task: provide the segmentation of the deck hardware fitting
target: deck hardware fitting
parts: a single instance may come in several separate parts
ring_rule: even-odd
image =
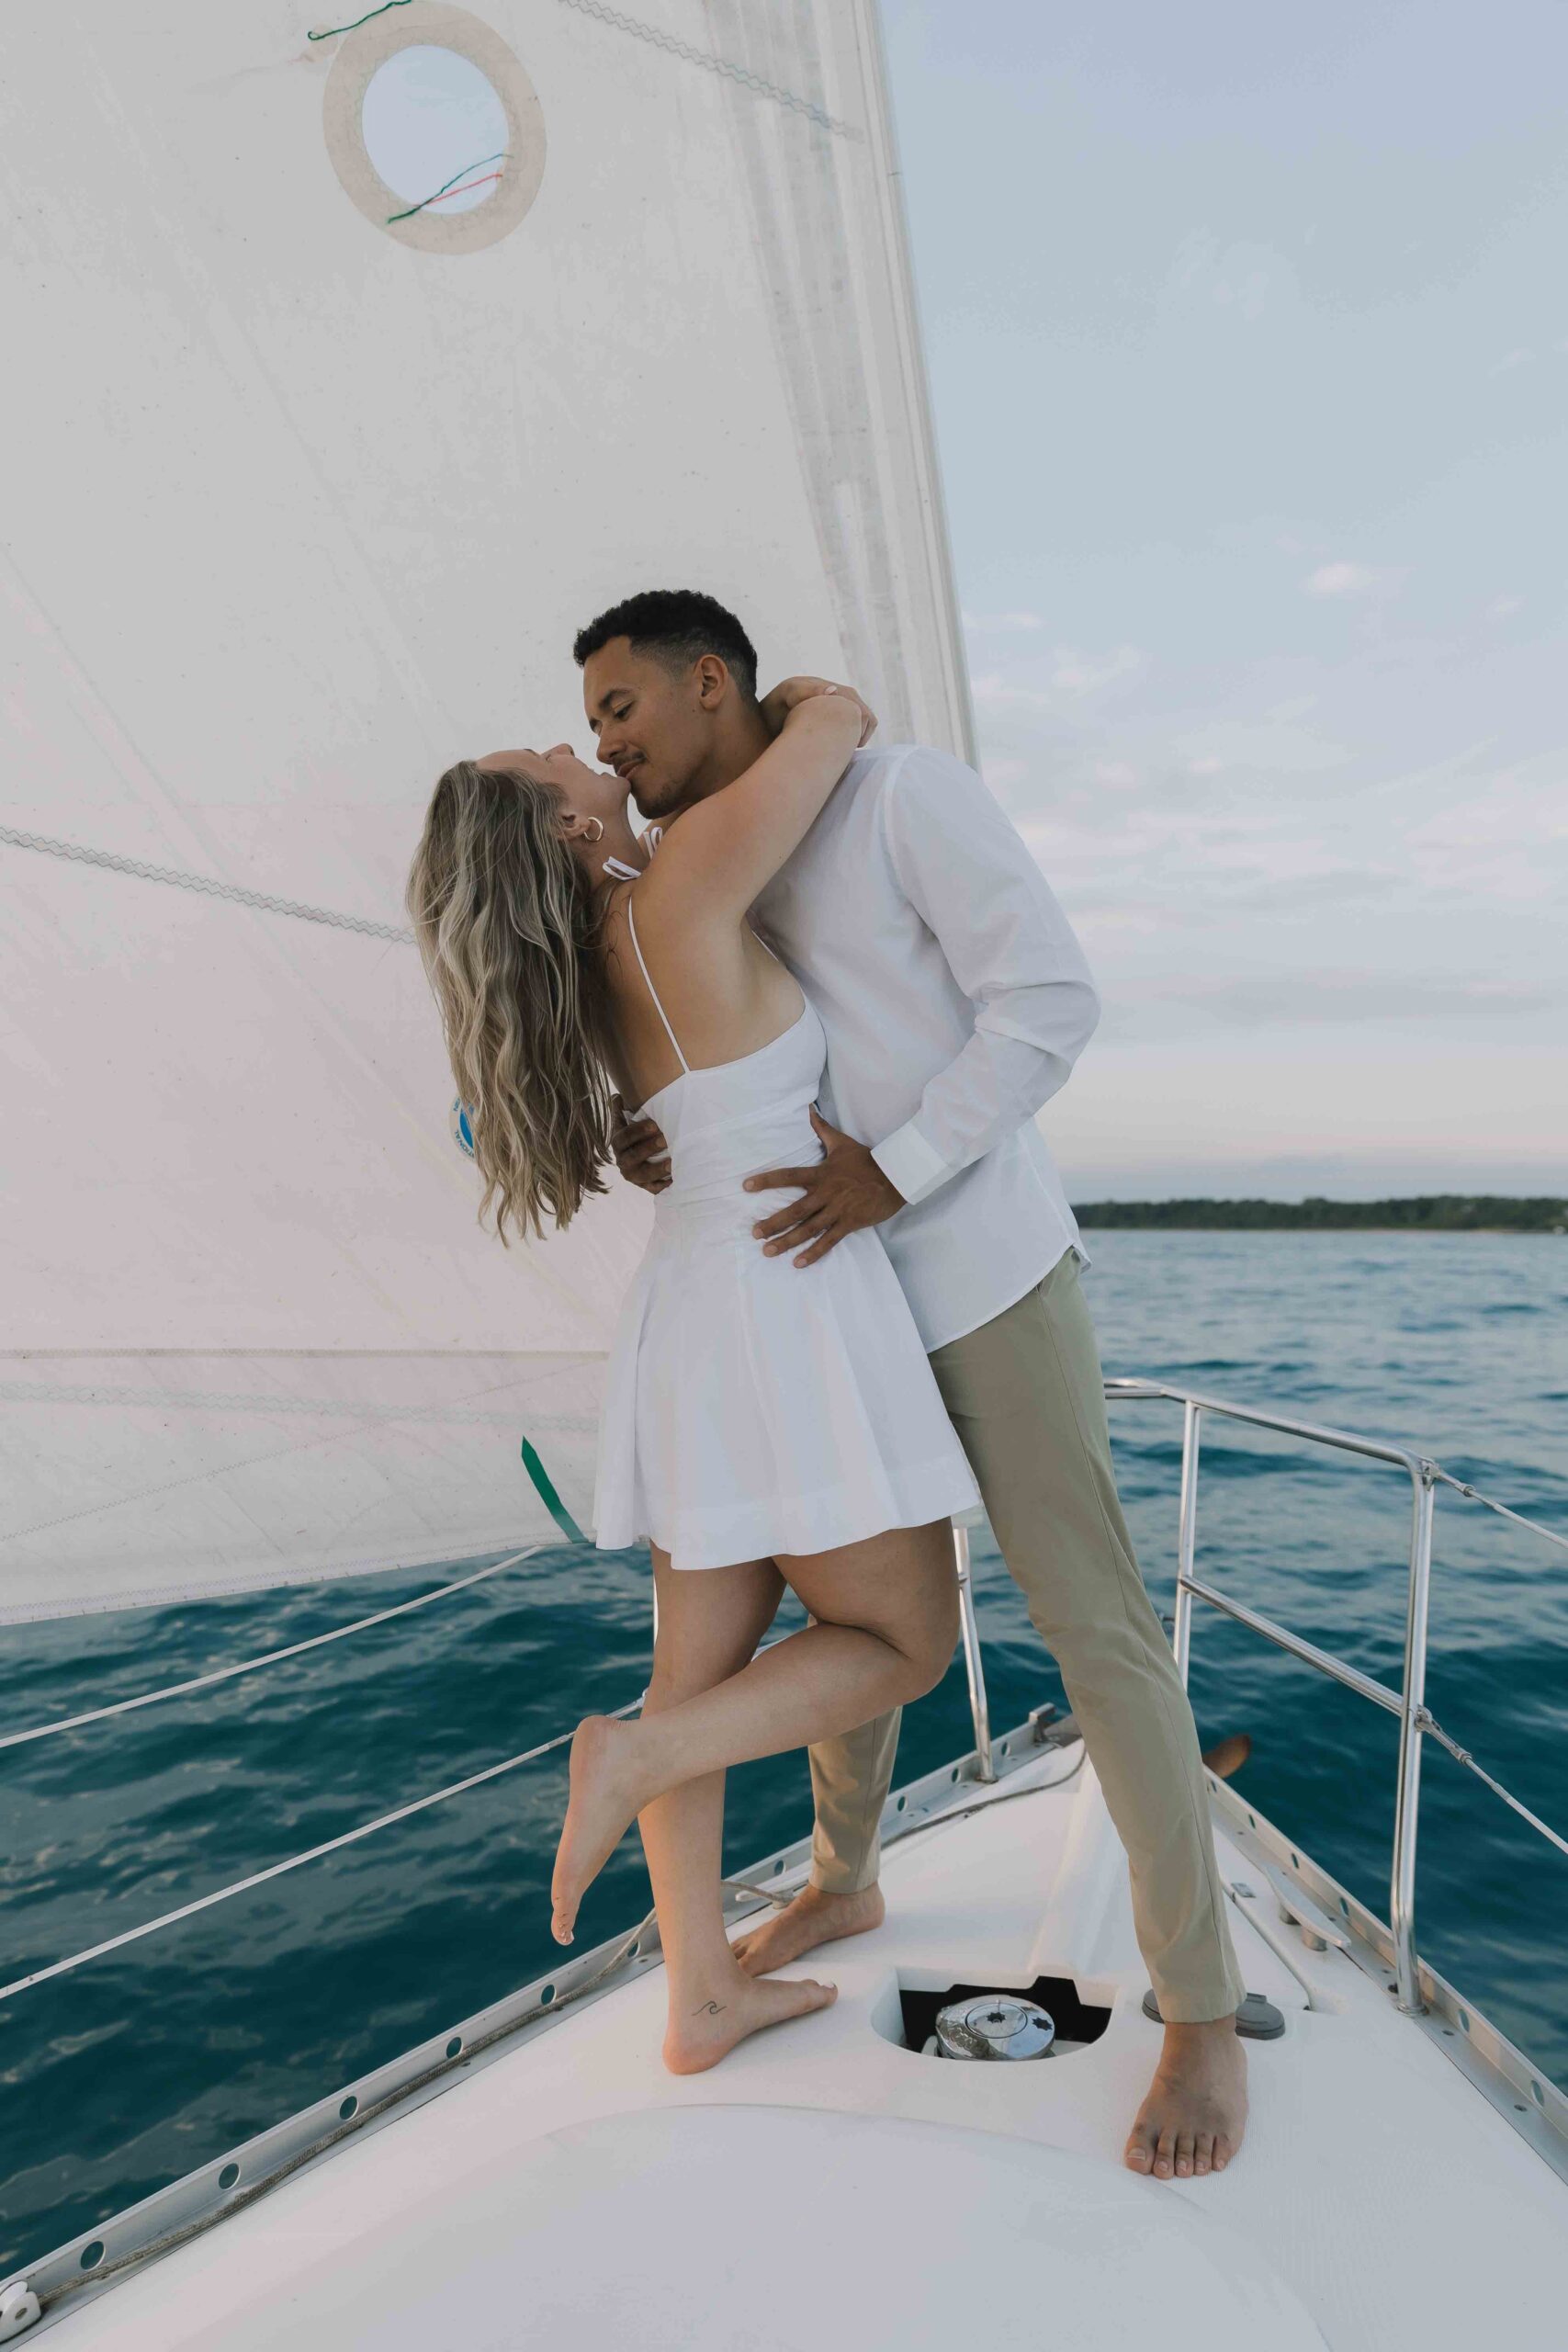
[[[0,2290],[0,2342],[18,2335],[41,2316],[41,2306],[28,2281],[24,2279],[12,2282]]]
[[[953,1535],[960,1607],[961,1630],[980,1781],[991,1783],[996,1778],[989,1724],[988,1700],[974,1601],[968,1527],[955,1523]]]
[[[1296,1928],[1306,1949],[1320,1952],[1333,1948],[1348,1953],[1351,1942],[1348,1930],[1311,1896],[1302,1892],[1298,1883],[1280,1869],[1265,1863],[1265,1874],[1275,1897],[1280,1919]]]

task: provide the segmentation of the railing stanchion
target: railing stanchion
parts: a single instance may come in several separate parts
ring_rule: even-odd
[[[1189,1584],[1194,1570],[1197,1498],[1201,1437],[1201,1408],[1190,1398],[1185,1401],[1179,1524],[1178,1570],[1172,1639],[1174,1655],[1184,1688],[1188,1684],[1192,1596]]]
[[[964,1649],[980,1781],[992,1782],[997,1778],[993,1764],[987,1699],[973,1596],[968,1529],[963,1525],[953,1526],[953,1541]]]
[[[1399,1752],[1391,1885],[1390,1920],[1394,1946],[1398,2006],[1407,2014],[1425,2014],[1419,1984],[1416,1941],[1416,1881],[1422,1738],[1436,1476],[1436,1465],[1424,1459],[1413,1467],[1413,1505]]]

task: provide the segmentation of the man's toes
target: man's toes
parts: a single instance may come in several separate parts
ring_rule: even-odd
[[[1215,2135],[1213,2144],[1213,2168],[1217,2172],[1225,2168],[1234,2152],[1232,2144],[1226,2136],[1222,2133]]]
[[[1176,2133],[1169,2125],[1161,2129],[1156,2145],[1154,2170],[1156,2177],[1168,2178],[1173,2175],[1176,2148]]]
[[[1190,2177],[1193,2165],[1195,2149],[1194,2134],[1190,2132],[1183,2132],[1177,2137],[1175,2164],[1177,2177]]]
[[[1213,2154],[1213,2135],[1204,2131],[1196,2136],[1193,2154],[1193,2165],[1195,2177],[1205,2177],[1211,2170]]]
[[[1145,2175],[1151,2167],[1152,2153],[1146,2142],[1134,2136],[1127,2143],[1124,2152],[1124,2162],[1128,2167]]]

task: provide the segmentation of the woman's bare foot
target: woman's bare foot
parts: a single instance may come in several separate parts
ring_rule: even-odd
[[[761,1984],[737,1971],[734,1979],[725,1979],[716,1992],[705,1999],[684,1995],[677,2016],[673,1995],[671,2019],[663,2045],[664,2064],[678,2075],[698,2073],[716,2065],[742,2040],[771,2026],[832,2005],[837,1997],[837,1985],[808,1979]]]
[[[570,1749],[569,1802],[552,1877],[552,1932],[558,1943],[571,1942],[578,1907],[584,1894],[641,1809],[647,1794],[637,1771],[638,1726],[604,1716],[588,1716],[578,1725]]]
[[[885,1921],[886,1905],[879,1885],[852,1893],[833,1893],[807,1884],[784,1910],[775,1912],[734,1944],[735,1956],[749,1973],[759,1977],[791,1962],[820,1944],[875,1929]]]
[[[1242,2144],[1247,2111],[1245,2050],[1235,2030],[1234,2018],[1196,2024],[1167,2023],[1161,2060],[1124,2149],[1127,2168],[1160,2178],[1201,2177],[1223,2170]]]

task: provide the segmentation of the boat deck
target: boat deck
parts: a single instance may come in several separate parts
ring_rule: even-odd
[[[42,2318],[79,2352],[292,2346],[599,2346],[953,2347],[963,2327],[1047,2326],[1077,2346],[1120,2346],[1157,2330],[1163,2345],[1456,2348],[1504,2334],[1512,2352],[1562,2346],[1568,2187],[1347,1950],[1308,1949],[1221,1822],[1221,1875],[1250,1891],[1233,1896],[1233,1928],[1247,1984],[1285,2012],[1283,2038],[1248,2044],[1252,2111],[1246,2148],[1223,2176],[1165,2184],[1126,2174],[1121,2147],[1160,2046],[1132,1931],[1125,1865],[1077,1743],[1045,1749],[967,1810],[891,1845],[886,1858],[886,1925],[804,1963],[840,1984],[835,2008],[755,2039],[706,2075],[676,2080],[660,2064],[665,1979],[659,1967],[476,2056],[200,2235]],[[955,2064],[899,2045],[899,1987],[1027,1986],[1063,1976],[1111,2014],[1100,2038],[1027,2064]]]

